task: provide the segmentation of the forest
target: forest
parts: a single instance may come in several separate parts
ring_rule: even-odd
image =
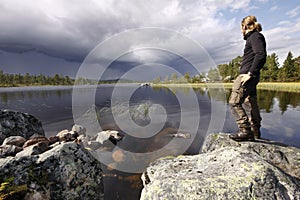
[[[184,76],[180,77],[175,73],[169,76],[163,77],[165,78],[158,77],[151,82],[158,83],[187,83],[185,82],[193,83],[216,82],[232,82],[239,74],[239,69],[241,65],[242,61],[242,56],[237,56],[236,58],[232,59],[229,63],[217,65],[215,68],[210,68],[207,73],[204,72],[198,75],[192,76],[187,72]],[[288,54],[281,67],[278,61],[278,57],[276,53],[271,53],[273,54],[267,56],[265,65],[263,67],[260,71],[260,82],[300,82],[300,56],[294,58],[292,52],[288,52]]]
[[[0,70],[0,86],[4,87],[21,86],[25,86],[44,85],[73,85],[74,83],[74,79],[73,79],[68,76],[64,76],[57,74],[53,76],[46,76],[42,74],[38,75],[31,75],[28,73],[24,74],[26,75],[16,74],[7,74]]]
[[[296,82],[300,81],[300,56],[294,58],[292,52],[288,52],[286,59],[284,61],[282,66],[279,66],[278,60],[278,56],[274,53],[268,55],[265,64],[261,70],[260,79],[263,82]],[[217,66],[217,68],[211,68],[207,74],[207,78],[211,81],[218,81],[229,82],[233,80],[239,73],[239,68],[242,61],[242,57],[238,56],[231,61],[227,64],[222,64]]]
[[[190,82],[188,83],[215,82],[231,82],[238,76],[239,72],[239,67],[241,66],[242,58],[241,56],[237,56],[228,63],[219,65],[215,68],[211,68],[207,73],[204,72],[200,74],[194,76],[190,76],[189,72],[180,77],[175,73],[165,77],[164,78],[158,77],[151,82],[156,83],[183,83]],[[36,75],[31,75],[27,72],[25,75],[17,74],[8,74],[0,70],[0,86],[4,87],[19,86],[52,85],[70,85],[77,84],[82,85],[86,84],[90,84],[113,83],[121,80],[99,81],[91,80],[83,78],[78,78],[75,83],[75,79],[70,77],[57,74],[53,76],[46,76],[42,74]],[[262,69],[260,78],[261,82],[300,82],[300,56],[294,58],[292,52],[288,52],[286,59],[284,61],[282,66],[280,66],[278,61],[278,57],[275,52],[267,56],[266,63]],[[122,80],[122,82],[134,82],[131,80]]]
[[[6,87],[27,86],[53,86],[74,85],[74,84],[81,85],[88,85],[106,83],[113,83],[118,81],[116,80],[100,81],[94,80],[90,80],[86,78],[79,78],[75,80],[75,79],[68,76],[64,76],[59,74],[55,74],[54,76],[46,76],[42,74],[36,75],[31,75],[28,73],[24,74],[26,75],[16,74],[9,74],[5,73],[4,74],[2,70],[0,70],[0,87]]]

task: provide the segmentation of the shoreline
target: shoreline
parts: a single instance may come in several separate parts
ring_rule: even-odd
[[[275,82],[261,82],[257,85],[257,89],[268,90],[276,91],[289,92],[293,92],[300,93],[300,82],[281,82],[283,83]],[[231,89],[233,85],[233,83],[160,83],[158,84],[154,84],[153,87],[177,87],[182,88],[186,87],[197,88],[216,88]]]
[[[223,83],[219,82],[221,83],[155,83],[151,84],[151,87],[157,88],[162,87],[167,87],[188,88],[210,88],[231,89],[233,85],[233,83]],[[276,91],[289,92],[293,92],[300,93],[300,82],[261,82],[257,85],[257,89],[266,90]],[[95,85],[40,85],[33,85],[31,86],[9,86],[11,87],[4,86],[0,86],[0,92],[3,92],[7,90],[11,90],[12,89],[16,91],[21,90],[41,89],[45,89],[46,88],[50,90],[53,89],[71,89],[75,87],[84,87],[82,88],[91,87],[95,87]],[[132,85],[139,84],[141,83],[118,83],[118,85]],[[116,85],[112,83],[107,83],[109,84],[100,84],[96,86],[103,85]]]

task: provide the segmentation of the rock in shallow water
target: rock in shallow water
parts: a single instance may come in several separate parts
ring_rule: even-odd
[[[105,130],[107,131],[102,131],[98,133],[97,132],[97,136],[96,141],[101,143],[102,144],[109,139],[115,142],[122,140],[123,136],[124,137],[123,135],[118,132],[120,131],[112,130]]]
[[[280,169],[266,157],[263,156],[256,152],[263,152],[265,148],[274,153],[279,146],[275,144],[265,143],[256,145],[255,142],[248,142],[240,143],[230,140],[228,136],[224,134],[220,135],[215,134],[208,136],[203,149],[205,153],[193,156],[181,156],[174,158],[161,159],[154,162],[149,166],[142,176],[144,187],[141,195],[141,199],[235,199],[300,199],[300,180]],[[300,150],[292,147],[281,147],[279,148],[286,148],[284,152],[289,152],[297,156]],[[299,169],[300,165],[294,166]],[[255,150],[251,146],[255,145]],[[283,154],[282,157],[287,157]]]

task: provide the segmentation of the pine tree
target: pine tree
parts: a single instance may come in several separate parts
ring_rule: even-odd
[[[239,70],[241,66],[242,62],[242,58],[243,57],[239,56],[234,59],[232,61],[231,76],[235,78],[239,75]]]
[[[31,83],[31,77],[29,73],[26,73],[24,77],[24,84],[26,85],[30,85]]]
[[[279,63],[278,62],[278,57],[275,53],[271,53],[273,54],[267,56],[266,62],[261,71],[261,75],[260,77],[262,81],[275,81],[277,79]]]
[[[186,82],[190,82],[190,73],[188,72],[186,72],[184,76]]]
[[[296,79],[294,79],[299,81],[300,79],[300,56],[294,59],[295,71],[295,75]]]
[[[282,71],[283,80],[286,81],[292,81],[294,77],[295,69],[295,67],[292,53],[290,52],[289,51],[286,59],[283,64]]]
[[[2,70],[0,70],[0,85],[4,85],[4,74]]]

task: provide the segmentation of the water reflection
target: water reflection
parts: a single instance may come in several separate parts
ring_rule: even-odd
[[[62,90],[44,90],[34,91],[36,90],[30,91],[24,91],[10,92],[0,92],[0,95],[1,103],[5,106],[10,104],[10,101],[14,101],[16,100],[20,101],[36,99],[45,100],[49,98],[50,97],[55,96],[59,98],[61,98],[64,96],[70,96],[72,92],[73,91],[69,89],[66,89]]]
[[[261,113],[263,119],[262,122],[262,136],[267,139],[273,140],[297,147],[300,147],[299,141],[300,141],[299,127],[300,107],[300,93],[290,92],[285,92],[266,90],[258,90],[257,93],[258,103]],[[214,101],[218,102],[222,102],[228,104],[229,97],[232,89],[226,89],[224,94],[224,90],[219,88],[194,88],[194,91],[201,96],[205,96]],[[231,133],[237,131],[238,129],[236,124],[230,113],[228,106],[227,110],[225,122],[223,129],[218,131]],[[174,90],[176,93],[187,94],[187,89],[179,87]],[[199,104],[202,104],[201,100],[199,100]]]
[[[168,117],[163,129],[151,138],[137,138],[128,135],[117,145],[121,149],[134,152],[151,152],[164,146],[172,140],[170,133],[176,132],[181,122],[180,117],[188,118],[191,124],[197,123],[199,128],[194,139],[186,153],[194,154],[198,153],[211,120],[211,109],[216,103],[223,104],[227,104],[230,93],[230,89],[226,89],[224,94],[224,89],[214,88],[193,88],[195,89],[181,87],[169,89],[165,87],[155,88],[148,87],[138,89],[132,96],[129,104],[130,108],[128,111],[122,106],[122,102],[115,107],[111,106],[111,100],[113,85],[109,86],[105,85],[98,88],[95,98],[100,115],[100,121],[102,129],[117,129],[118,127],[112,116],[112,109],[118,110],[120,115],[124,113],[129,112],[134,121],[143,125],[144,121],[148,123],[147,113],[148,107],[158,104],[163,106],[166,111]],[[15,89],[6,90],[0,89],[0,109],[11,109],[29,113],[35,116],[42,121],[46,133],[54,134],[61,129],[70,129],[73,124],[72,107],[72,88],[55,88],[50,89],[44,88],[35,88],[20,90],[15,91]],[[300,147],[299,121],[300,113],[300,93],[294,93],[262,90],[258,90],[258,102],[263,119],[262,129],[263,137],[298,147]],[[124,199],[138,199],[140,194],[141,186],[140,175],[135,175],[128,173],[124,173],[107,168],[105,171],[106,199],[115,199],[121,197]],[[215,131],[233,132],[237,129],[236,125],[228,109],[223,129]],[[199,104],[200,116],[200,121],[195,120],[196,110],[189,102],[192,97],[190,93],[196,93]],[[183,97],[188,104],[182,113],[177,97]],[[81,95],[83,99],[89,97],[85,95],[86,89],[84,88]],[[126,93],[129,91],[125,88],[131,86],[124,86],[122,91]],[[184,129],[189,130],[189,126]]]
[[[290,108],[295,108],[299,110],[300,102],[300,93],[290,92],[284,92],[268,90],[258,90],[257,92],[257,96],[258,102],[260,109],[267,113],[271,113],[274,106],[278,104],[280,109],[282,112],[282,114]],[[229,98],[231,91],[231,89],[226,89],[225,92],[225,97],[224,94],[224,89],[216,88],[209,88],[211,89],[203,88],[194,88],[193,90],[202,96],[207,96],[211,99],[219,101],[223,101],[224,103],[228,103]],[[178,88],[172,88],[172,92],[173,90],[176,96],[176,93],[180,93],[185,94],[187,97],[190,91],[191,93],[190,88],[176,87]],[[157,88],[153,90],[159,90]]]
[[[0,88],[0,109],[9,109],[32,114],[40,120],[47,135],[48,136],[56,134],[60,130],[72,127],[73,123],[72,116],[71,101],[72,91],[72,87],[22,87],[18,88]]]

